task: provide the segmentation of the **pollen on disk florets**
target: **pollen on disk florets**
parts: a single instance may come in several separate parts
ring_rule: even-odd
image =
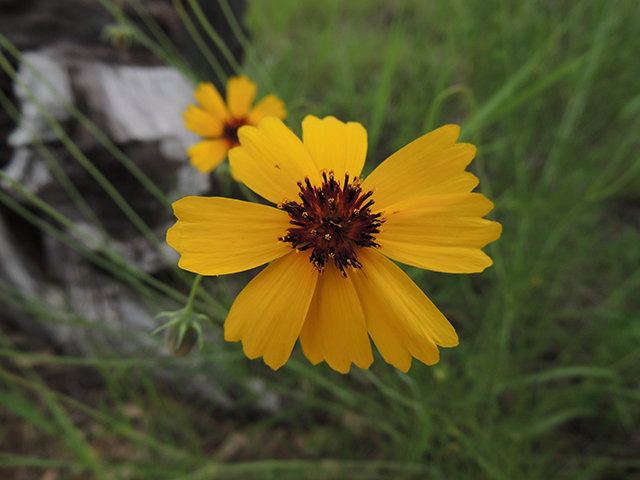
[[[371,198],[373,191],[362,194],[358,177],[350,183],[349,173],[345,174],[344,185],[335,180],[333,172],[322,172],[323,181],[320,187],[313,186],[307,177],[304,182],[298,182],[301,203],[285,201],[277,206],[289,213],[291,226],[286,236],[278,238],[299,251],[311,250],[310,261],[321,273],[328,261],[332,260],[345,277],[347,267],[360,268],[361,265],[357,258],[357,249],[367,247],[380,247],[375,241],[375,234],[380,233],[379,228],[384,221],[380,213],[372,213],[370,209],[374,202]]]

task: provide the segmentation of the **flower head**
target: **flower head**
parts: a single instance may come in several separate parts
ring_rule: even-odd
[[[366,157],[367,135],[360,123],[344,123],[332,117],[321,119],[309,115],[303,122],[303,142],[276,118],[265,118],[258,127],[244,127],[239,130],[240,147],[230,151],[230,165],[235,176],[276,207],[217,197],[186,197],[173,204],[178,221],[167,233],[167,242],[181,254],[180,267],[204,275],[228,274],[270,263],[237,297],[225,322],[225,339],[241,342],[248,358],[262,357],[275,370],[287,362],[298,336],[305,355],[314,365],[324,360],[335,370],[347,373],[352,363],[366,369],[373,361],[370,336],[385,360],[401,370],[408,371],[413,357],[429,365],[439,361],[438,346],[453,347],[459,342],[455,330],[438,309],[392,260],[430,270],[453,273],[478,273],[493,263],[480,249],[500,236],[501,225],[483,218],[494,206],[482,194],[470,192],[479,184],[477,178],[465,170],[477,151],[473,145],[456,143],[460,128],[450,124],[419,138],[384,161],[363,182],[359,177]]]
[[[274,95],[267,95],[251,109],[257,90],[257,85],[246,77],[232,77],[227,84],[226,104],[217,90],[211,83],[200,83],[195,92],[195,97],[201,108],[190,104],[184,115],[187,128],[205,139],[187,150],[191,164],[203,173],[209,173],[224,161],[230,149],[239,145],[237,129],[245,125],[257,125],[264,116],[273,116],[283,120],[287,114],[283,102]]]

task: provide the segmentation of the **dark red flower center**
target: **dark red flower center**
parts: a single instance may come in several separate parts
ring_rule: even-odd
[[[229,120],[225,124],[223,128],[223,137],[229,142],[231,147],[239,146],[240,145],[238,137],[238,129],[243,126],[249,124],[248,119],[243,117],[244,118],[233,118]]]
[[[348,267],[358,268],[362,266],[357,257],[357,250],[366,247],[380,247],[375,241],[375,234],[380,233],[379,228],[385,220],[381,217],[381,213],[371,213],[370,207],[375,203],[371,198],[373,191],[362,194],[358,177],[351,183],[347,173],[343,185],[334,179],[333,172],[322,172],[323,182],[320,187],[313,187],[307,177],[304,182],[298,182],[301,203],[286,200],[277,206],[289,213],[291,227],[286,235],[278,240],[289,243],[299,251],[311,250],[310,259],[315,268],[322,272],[327,262],[332,260],[344,277]]]

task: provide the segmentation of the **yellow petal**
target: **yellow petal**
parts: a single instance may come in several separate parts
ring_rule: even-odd
[[[380,252],[396,261],[421,268],[444,273],[476,273],[481,272],[493,264],[492,259],[480,249],[457,247],[425,246],[389,241],[380,242],[383,247]]]
[[[261,120],[266,116],[273,116],[282,119],[286,118],[287,112],[284,106],[284,102],[274,95],[268,95],[259,101],[249,113],[248,118],[250,124],[254,125],[258,125]]]
[[[245,118],[248,114],[257,92],[257,85],[245,76],[233,77],[227,82],[227,104],[230,112],[233,118]]]
[[[370,248],[365,248],[358,251],[358,258],[363,265],[362,269],[351,275],[365,315],[368,330],[378,349],[387,362],[406,372],[409,368],[412,356],[427,364],[436,364],[440,356],[436,345],[451,347],[458,344],[458,339],[454,329],[443,315],[403,271],[380,253]]]
[[[330,264],[319,277],[314,296],[311,303],[308,314],[300,334],[300,341],[306,356],[314,365],[325,359],[333,369],[343,373],[348,373],[352,362],[361,368],[367,369],[373,361],[371,347],[360,302],[350,278],[344,278],[334,265]]]
[[[265,117],[260,123],[258,127],[248,126],[241,127],[238,132],[241,146],[230,151],[229,156],[231,167],[235,176],[255,192],[273,203],[281,202],[286,198],[291,201],[298,201],[299,188],[297,182],[304,182],[305,177],[309,178],[313,185],[320,185],[320,174],[300,139],[287,128],[282,121],[274,117]]]
[[[308,255],[291,252],[268,266],[242,290],[236,299],[225,322],[225,340],[230,341],[242,341],[245,354],[252,359],[263,356],[265,363],[275,370],[281,367],[288,359],[307,315],[318,277],[317,271],[313,269],[308,259]]]
[[[431,270],[450,273],[469,273],[480,272],[492,264],[491,259],[479,249],[500,237],[502,226],[498,223],[480,218],[493,208],[493,204],[480,193],[463,194],[430,196],[399,203],[389,206],[384,215],[386,220],[380,234],[376,236],[376,241],[382,248],[381,253],[399,262]]]
[[[223,125],[220,119],[213,116],[209,113],[193,105],[189,105],[187,111],[183,113],[185,121],[186,128],[203,137],[208,138],[213,138],[220,137],[223,132]]]
[[[214,140],[207,140],[200,142],[187,150],[191,164],[203,173],[209,173],[222,163],[226,157],[229,149],[229,142],[225,139],[218,139]]]
[[[334,117],[327,117],[322,119],[309,115],[302,122],[304,144],[313,159],[318,170],[325,170],[334,171],[336,180],[342,182],[347,171],[352,179],[359,176],[364,165],[367,149],[367,132],[361,124],[353,122],[345,123],[340,121]]]
[[[419,138],[391,156],[376,168],[362,184],[363,191],[374,190],[374,211],[380,211],[395,203],[428,195],[468,193],[477,186],[478,180],[473,174],[464,171],[475,155],[476,149],[472,144],[456,144],[460,128],[456,125],[447,125]]]
[[[277,238],[287,232],[289,216],[284,212],[269,206],[218,197],[200,197],[190,196],[174,202],[173,207],[178,221],[167,233],[167,243],[182,255],[178,265],[183,269],[204,275],[220,275],[243,271],[262,265],[286,254],[292,250]]]
[[[198,102],[203,108],[203,109],[223,123],[229,118],[229,113],[223,99],[217,89],[210,83],[200,83],[195,92],[195,97]]]

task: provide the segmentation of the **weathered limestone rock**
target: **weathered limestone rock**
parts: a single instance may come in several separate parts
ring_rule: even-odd
[[[9,161],[2,167],[5,175],[66,217],[82,235],[63,229],[89,252],[99,252],[102,244],[121,255],[127,263],[149,274],[156,274],[176,264],[177,254],[164,243],[165,231],[176,221],[170,209],[145,188],[135,176],[69,111],[72,104],[105,134],[169,199],[211,193],[211,179],[189,165],[186,151],[198,138],[185,129],[182,113],[193,100],[193,85],[175,69],[165,66],[139,46],[129,51],[116,50],[98,39],[101,30],[112,21],[96,0],[0,0],[0,31],[23,51],[24,60],[12,89],[21,113],[16,127],[6,139]],[[40,303],[61,321],[42,321],[15,309],[5,311],[30,332],[43,332],[66,351],[81,354],[97,354],[109,350],[155,358],[167,356],[161,336],[151,337],[150,332],[157,326],[153,319],[159,308],[150,308],[138,293],[89,261],[81,252],[36,229],[0,204],[0,280]],[[121,210],[89,171],[78,161],[59,136],[58,126],[87,160],[109,181],[159,241],[158,249]],[[218,383],[226,375],[208,365],[206,372],[190,377],[167,368],[158,370],[158,376],[171,379],[178,373],[183,388],[225,404],[230,399]],[[189,51],[189,42],[179,36],[179,23],[166,0],[143,0],[170,38]],[[0,190],[28,208],[31,203],[7,181],[1,181]],[[73,199],[61,179],[71,184],[93,213],[90,219]],[[91,326],[79,328],[64,320],[81,317]],[[201,361],[194,355],[192,361],[195,372]],[[0,73],[0,85],[8,78]],[[0,132],[0,143],[6,135]]]
[[[192,100],[193,86],[176,71],[168,67],[116,66],[61,57],[50,51],[26,53],[15,83],[17,98],[21,100],[21,113],[17,128],[9,136],[8,143],[16,149],[4,171],[8,177],[64,215],[93,242],[81,241],[88,250],[98,251],[101,244],[122,255],[129,263],[148,273],[155,273],[176,262],[178,255],[163,242],[166,231],[174,222],[172,211],[155,199],[95,137],[88,140],[89,135],[71,114],[66,104],[74,104],[75,98],[91,97],[91,106],[87,116],[106,119],[100,129],[154,182],[173,199],[190,194],[202,194],[210,188],[209,177],[201,174],[188,164],[186,149],[198,139],[185,129],[181,113]],[[62,285],[67,304],[80,316],[103,324],[103,329],[80,329],[59,325],[44,327],[54,339],[78,352],[90,352],[96,345],[106,342],[121,350],[152,348],[162,355],[159,341],[148,336],[154,327],[153,313],[135,305],[137,301],[131,291],[98,269],[77,252],[44,234],[42,244],[45,273]],[[58,134],[45,119],[47,114],[64,126],[72,140],[77,137],[87,158],[115,187],[152,231],[161,247],[159,252],[113,202],[95,180],[59,142]],[[59,288],[30,277],[29,268],[21,264],[19,248],[4,229],[0,229],[1,258],[6,259],[2,268],[2,277],[32,294],[47,297],[46,291]],[[53,170],[54,165],[80,193],[102,225],[94,225],[65,192]],[[142,332],[130,346],[116,332],[122,330]],[[26,205],[30,203],[4,180],[1,188]],[[88,78],[93,79],[91,93],[83,90]],[[51,157],[47,160],[40,149],[40,141]],[[38,70],[43,76],[35,74],[27,65]]]

